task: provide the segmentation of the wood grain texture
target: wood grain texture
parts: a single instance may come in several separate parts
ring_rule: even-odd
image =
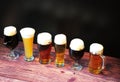
[[[1,45],[0,46],[0,82],[120,82],[120,60],[116,58],[110,57],[106,57],[105,60],[105,68],[102,72],[102,73],[98,75],[94,75],[90,73],[89,74],[88,67],[89,57],[89,53],[87,52],[84,53],[84,57],[81,59],[80,63],[84,66],[83,70],[79,71],[75,71],[71,69],[71,67],[73,63],[73,61],[69,56],[68,50],[66,50],[65,59],[65,66],[61,68],[57,68],[54,64],[55,54],[54,47],[52,48],[51,55],[51,60],[52,60],[50,64],[40,64],[38,61],[39,54],[38,53],[37,44],[34,44],[34,52],[35,60],[32,62],[27,62],[23,59],[24,55],[24,50],[22,42],[20,42],[16,49],[16,51],[20,53],[20,57],[16,60],[11,60],[8,58],[7,57],[7,53],[8,55],[9,51],[5,46]]]

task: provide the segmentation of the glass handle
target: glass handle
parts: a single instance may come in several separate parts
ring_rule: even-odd
[[[102,66],[101,70],[103,70],[105,65],[104,66],[104,62],[105,56],[100,56],[102,59]]]

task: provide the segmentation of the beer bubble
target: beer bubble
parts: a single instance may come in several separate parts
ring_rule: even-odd
[[[103,54],[103,45],[102,45],[98,43],[92,43],[90,46],[90,52],[97,55],[97,54],[101,54],[99,55]]]
[[[66,35],[62,34],[57,34],[54,39],[54,43],[59,44],[57,45],[62,45],[67,43],[67,40]]]
[[[70,46],[70,47],[72,50],[79,51],[84,49],[84,44],[83,40],[79,39],[80,38],[76,38],[72,40],[71,39]]]
[[[17,32],[16,28],[13,26],[8,26],[4,28],[4,35],[8,36],[12,36],[16,34]]]
[[[43,33],[39,33],[37,37],[37,43],[43,45],[47,45],[51,44],[52,40],[52,35],[50,33],[46,32],[41,32]]]
[[[22,37],[26,38],[30,38],[34,36],[35,30],[33,28],[29,27],[24,27],[26,28],[22,28],[20,31],[20,32],[22,36]]]

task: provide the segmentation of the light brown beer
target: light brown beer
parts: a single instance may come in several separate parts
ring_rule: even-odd
[[[24,45],[25,57],[23,58],[27,61],[33,61],[34,60],[33,51],[33,43],[35,31],[34,29],[29,27],[24,27],[26,28],[22,28],[20,31],[23,41]]]
[[[62,45],[59,45],[55,44],[56,57],[56,61],[55,59],[56,65],[57,67],[61,67],[64,66],[64,58],[65,52],[66,44]]]
[[[98,55],[94,55],[90,54],[90,59],[89,66],[89,70],[91,73],[98,74],[101,72],[102,66],[102,62],[103,62],[101,57]]]
[[[54,41],[55,45],[55,50],[56,56],[55,63],[57,67],[63,67],[64,65],[64,58],[66,46],[66,41],[67,43],[66,36],[63,34],[57,34],[55,37]]]
[[[94,43],[90,45],[90,56],[89,67],[88,65],[89,69],[89,73],[90,72],[94,74],[98,74],[102,71],[104,62],[103,55],[102,57],[103,53],[103,46],[102,45],[97,43]]]
[[[39,62],[42,64],[46,64],[50,63],[51,59],[50,60],[50,55],[52,44],[52,35],[50,33],[46,32],[41,32],[43,33],[39,33],[37,37],[37,40],[39,52]]]

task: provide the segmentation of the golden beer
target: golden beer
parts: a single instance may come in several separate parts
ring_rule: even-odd
[[[37,37],[37,40],[39,52],[40,57],[39,55],[39,62],[42,64],[46,64],[50,63],[51,59],[50,60],[50,55],[52,44],[52,35],[50,33],[46,32],[41,32],[43,33],[39,33]]]
[[[32,50],[33,46],[33,37],[29,38],[23,38],[24,45],[25,53],[25,57],[29,59],[31,56],[32,58],[33,52],[33,48]]]
[[[20,30],[20,31],[23,41],[24,47],[25,55],[24,59],[27,61],[33,61],[34,60],[33,53],[33,42],[35,30],[33,28],[27,27]]]
[[[56,61],[56,66],[60,67],[64,66],[64,58],[65,52],[66,44],[62,45],[59,45],[55,44],[56,57],[55,63]]]
[[[103,54],[103,46],[101,44],[97,43],[94,43],[90,45],[90,56],[89,67],[88,65],[89,69],[89,72],[94,74],[98,74],[103,70],[104,66],[104,56],[102,56]]]
[[[64,65],[64,58],[66,46],[66,41],[67,43],[66,36],[63,34],[57,34],[55,37],[54,41],[55,45],[55,50],[56,56],[55,63],[57,67],[63,67]]]

